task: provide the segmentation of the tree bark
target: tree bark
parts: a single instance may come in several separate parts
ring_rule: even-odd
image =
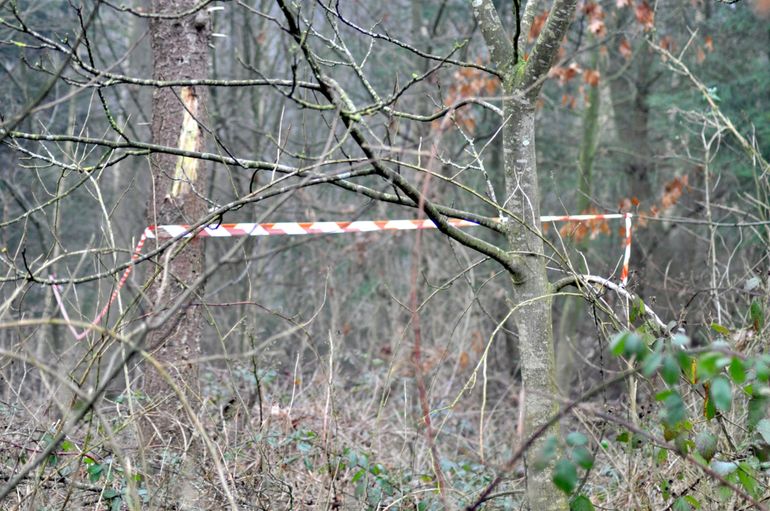
[[[147,216],[150,225],[194,223],[206,212],[206,203],[201,199],[207,190],[208,178],[199,160],[155,153],[150,158],[153,183]],[[209,25],[205,10],[184,16],[152,17],[150,25],[151,43],[153,58],[153,78],[159,80],[207,78]],[[198,402],[198,369],[190,360],[199,355],[203,321],[194,307],[183,307],[175,318],[151,333],[147,341],[147,350],[165,367],[173,382],[195,409]],[[150,411],[142,427],[144,452],[149,458],[166,448],[178,459],[183,477],[191,472],[189,462],[191,433],[180,430],[191,423],[184,415],[179,398],[155,370],[148,367],[145,374],[144,389]],[[152,143],[193,151],[201,151],[203,147],[203,131],[200,124],[205,114],[206,92],[201,86],[175,88],[155,88],[152,100]],[[203,242],[199,239],[182,241],[157,259],[158,272],[148,292],[153,314],[158,314],[174,302],[203,272],[204,262]],[[171,14],[189,12],[199,0],[152,0],[151,7],[153,13]],[[195,502],[194,488],[170,483],[171,493],[177,493],[184,508]]]
[[[523,254],[519,259],[519,276],[512,279],[513,318],[518,329],[522,374],[522,383],[525,393],[525,430],[529,435],[558,411],[557,402],[551,398],[557,394],[552,323],[552,303],[546,269],[540,223],[539,194],[535,153],[535,116],[534,105],[528,101],[521,102],[515,96],[504,101],[505,118],[509,120],[503,132],[505,162],[506,194],[510,210],[521,215],[527,225],[512,223],[507,236],[510,251]],[[550,471],[546,470],[537,472],[527,469],[527,492],[530,510],[560,510],[568,507],[563,494],[552,484]],[[544,437],[534,443],[527,459],[539,451]],[[548,433],[558,435],[559,429],[557,425]],[[506,96],[516,92],[506,90]]]
[[[621,74],[609,82],[616,135],[621,153],[620,157],[621,165],[628,177],[628,195],[637,197],[642,203],[643,208],[654,204],[655,198],[652,194],[651,180],[653,167],[653,160],[649,132],[649,108],[647,101],[652,81],[649,75],[653,62],[653,53],[646,46],[639,49],[636,57],[639,62],[628,72],[621,72],[625,64],[619,55],[612,54],[611,63],[611,74]]]
[[[515,271],[511,272],[513,318],[517,326],[525,397],[525,433],[531,434],[559,410],[552,397],[557,393],[555,370],[551,300],[544,255],[540,216],[540,202],[535,145],[535,102],[573,15],[576,0],[556,0],[552,5],[548,19],[527,61],[517,60],[524,53],[522,48],[514,47],[502,24],[491,0],[472,0],[473,11],[491,54],[491,60],[503,76],[504,112],[503,142],[504,172],[506,191],[504,206],[519,217],[508,221],[507,232],[508,247],[513,255]],[[550,470],[534,471],[527,469],[527,498],[530,511],[565,510],[569,507],[564,495],[552,484]],[[539,452],[545,436],[533,444],[529,457]],[[556,424],[548,433],[558,435],[559,429]]]

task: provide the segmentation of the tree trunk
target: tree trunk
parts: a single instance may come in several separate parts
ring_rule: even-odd
[[[621,151],[620,158],[621,167],[628,176],[628,195],[637,197],[641,201],[642,207],[650,207],[654,202],[651,183],[652,179],[653,159],[648,126],[649,108],[647,101],[652,81],[649,75],[653,62],[653,54],[647,47],[638,49],[637,61],[631,73],[625,72],[609,81],[617,142]],[[619,55],[614,55],[611,61],[611,74],[620,73],[625,63]]]
[[[506,196],[510,210],[524,219],[525,226],[513,221],[507,235],[510,250],[520,255],[519,274],[513,276],[513,318],[518,329],[522,374],[522,383],[525,390],[525,431],[530,434],[558,411],[557,402],[551,398],[557,394],[552,323],[552,302],[549,292],[550,287],[547,277],[540,222],[539,192],[535,148],[535,106],[514,89],[505,87],[507,98],[504,102],[504,118],[509,119],[504,129],[503,136]],[[527,469],[527,493],[530,510],[562,510],[568,508],[562,493],[552,484],[549,470],[535,472]],[[537,454],[545,437],[541,437],[533,446],[527,457]],[[558,435],[558,425],[549,433]]]
[[[515,46],[503,28],[498,14],[491,0],[472,0],[473,11],[491,55],[491,61],[501,73],[504,96],[503,103],[503,150],[506,193],[504,206],[518,218],[508,219],[507,234],[508,247],[512,255],[512,296],[513,318],[517,326],[522,370],[522,384],[525,392],[524,411],[526,434],[531,434],[557,412],[555,370],[550,286],[547,277],[540,218],[540,202],[535,145],[535,103],[544,79],[552,65],[575,10],[576,0],[557,0],[552,4],[548,18],[527,60],[523,61],[524,48]],[[533,511],[567,510],[568,506],[565,496],[552,484],[550,470],[534,471],[527,468],[527,496],[529,509]],[[546,436],[559,435],[558,423],[544,436],[538,439],[527,454],[529,459],[538,453]],[[528,29],[526,19],[521,33],[526,33]]]
[[[206,204],[200,197],[206,192],[208,178],[199,160],[156,153],[150,159],[152,174],[152,193],[147,215],[149,224],[184,224],[196,222],[206,212]],[[151,19],[150,27],[153,58],[153,78],[158,80],[207,78],[207,63],[209,24],[204,10],[190,15]],[[196,410],[198,401],[198,368],[189,361],[199,355],[203,321],[195,307],[183,306],[176,315],[148,336],[147,349],[165,368],[174,384]],[[144,390],[150,410],[143,427],[143,445],[147,456],[158,454],[165,449],[179,462],[184,480],[189,480],[190,466],[190,431],[181,432],[191,421],[185,417],[179,398],[158,372],[148,366],[145,373]],[[206,91],[201,87],[155,88],[152,102],[152,143],[198,152],[203,148],[201,122],[205,112]],[[162,314],[203,273],[204,259],[203,242],[199,238],[181,242],[157,258],[159,272],[148,292],[154,315]],[[199,4],[199,0],[152,0],[153,13],[184,13]],[[171,484],[172,493],[178,493],[183,507],[194,501],[194,489]]]
[[[588,103],[584,113],[582,126],[583,130],[579,158],[580,181],[578,187],[579,193],[577,199],[577,212],[583,212],[591,205],[593,174],[593,165],[596,152],[599,130],[599,114],[601,97],[599,84],[592,85],[588,84]],[[592,56],[591,65],[594,70],[598,70],[599,62],[599,47],[598,44]],[[579,248],[585,248],[584,244]]]
[[[609,80],[609,87],[617,145],[619,153],[618,162],[620,167],[626,174],[626,189],[621,192],[621,197],[638,198],[641,210],[648,210],[656,201],[653,183],[654,157],[652,144],[650,140],[648,96],[654,80],[650,77],[654,55],[644,42],[644,47],[638,49],[630,69],[624,69],[627,64],[623,58],[615,52],[610,56],[610,74],[615,77]],[[632,257],[634,272],[638,277],[631,281],[636,286],[635,291],[642,296],[647,294],[643,283],[650,279],[645,278],[648,254],[642,248],[652,246],[651,234],[645,230],[638,230],[634,234],[635,241],[632,247]]]

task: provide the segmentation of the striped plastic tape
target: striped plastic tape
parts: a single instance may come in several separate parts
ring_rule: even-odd
[[[377,231],[429,229],[437,227],[432,220],[420,220],[347,221],[341,222],[300,222],[219,224],[215,226],[205,226],[196,232],[188,225],[163,225],[146,227],[131,256],[131,263],[125,270],[106,304],[92,322],[92,326],[98,324],[104,317],[116,299],[131,273],[147,239],[163,238],[222,237],[327,234],[373,232]],[[624,255],[620,281],[625,286],[628,280],[631,249],[632,213],[627,213],[609,214],[553,215],[540,217],[542,222],[573,222],[593,220],[625,219]],[[63,302],[60,286],[52,285],[53,291],[58,305],[65,320],[69,323],[70,319]],[[448,218],[447,223],[456,227],[471,227],[479,224],[468,220]],[[88,334],[89,328],[78,333],[70,323],[69,328],[78,341]]]

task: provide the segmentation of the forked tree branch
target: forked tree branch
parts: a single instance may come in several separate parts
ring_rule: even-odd
[[[543,29],[539,34],[525,68],[524,75],[519,87],[527,91],[527,95],[531,98],[536,97],[543,83],[543,78],[547,75],[555,60],[562,40],[571,22],[576,6],[576,0],[555,0]]]

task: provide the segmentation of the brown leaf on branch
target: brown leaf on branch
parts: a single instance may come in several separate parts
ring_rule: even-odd
[[[706,36],[705,39],[704,46],[708,52],[713,52],[714,50],[713,40],[712,36]]]
[[[582,72],[581,67],[577,63],[573,62],[568,67],[558,66],[554,66],[549,72],[549,76],[559,78],[561,85],[571,80],[578,74]]]
[[[546,11],[535,17],[530,28],[528,36],[529,42],[533,42],[539,35],[548,17],[548,12]]]
[[[595,18],[589,21],[588,27],[589,31],[596,36],[604,36],[606,33],[606,27],[603,19]]]
[[[619,47],[619,51],[622,56],[627,60],[628,60],[632,57],[633,51],[630,43],[627,39],[623,38],[620,42]]]
[[[454,73],[451,86],[447,90],[447,94],[444,100],[445,106],[450,106],[459,101],[465,98],[476,97],[484,95],[492,96],[497,89],[499,83],[497,79],[484,73],[476,68],[466,67],[458,70]],[[452,112],[453,119],[461,126],[469,132],[474,132],[477,123],[473,117],[473,111],[466,109],[459,109]],[[438,129],[441,124],[440,119],[434,122],[434,129]],[[478,63],[482,63],[479,59]]]
[[[638,2],[635,8],[635,15],[638,22],[644,27],[645,31],[652,29],[654,25],[654,12],[647,0],[642,0]]]
[[[673,52],[675,48],[674,41],[672,37],[670,36],[666,36],[660,39],[660,47],[668,51]]]
[[[632,209],[633,204],[630,198],[624,197],[619,201],[618,206],[619,211],[624,213],[627,212],[631,211]]]
[[[589,19],[588,26],[588,30],[596,36],[602,36],[606,34],[606,29],[604,21],[605,14],[601,6],[594,2],[588,2],[584,5],[583,10]]]
[[[601,7],[596,2],[590,1],[583,4],[582,10],[585,14],[591,17],[595,16],[596,12],[601,12]]]
[[[595,218],[594,219],[576,222],[566,222],[559,230],[560,236],[573,238],[576,242],[580,242],[587,237],[592,240],[601,234],[610,235],[611,231],[609,223],[605,218]],[[599,215],[601,212],[592,206],[580,212],[582,214]]]
[[[696,62],[700,64],[704,62],[706,58],[706,55],[703,49],[704,48],[699,47],[697,48],[696,57]]]
[[[590,69],[586,69],[583,75],[584,81],[591,86],[594,87],[598,86],[600,79],[600,73],[598,70]]]

